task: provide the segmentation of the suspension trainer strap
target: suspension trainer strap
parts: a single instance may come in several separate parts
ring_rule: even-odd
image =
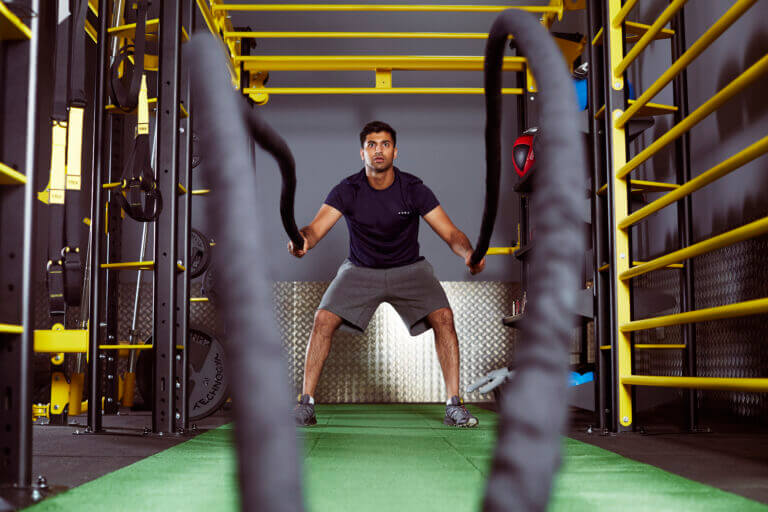
[[[83,278],[83,267],[80,248],[82,226],[81,221],[81,181],[83,126],[85,111],[87,105],[85,88],[86,80],[85,66],[87,38],[84,30],[88,7],[88,0],[71,0],[73,14],[69,48],[69,78],[68,103],[69,107],[67,132],[66,197],[65,231],[66,245],[62,251],[64,266],[64,297],[67,305],[76,306],[80,304]]]
[[[151,222],[156,220],[162,210],[162,197],[152,168],[151,161],[149,138],[149,114],[147,93],[146,76],[142,75],[138,106],[138,116],[134,146],[123,174],[122,193],[114,195],[121,208],[133,219],[142,222]]]
[[[120,49],[111,67],[111,86],[113,99],[122,110],[129,112],[136,108],[138,103],[138,96],[141,85],[141,78],[144,73],[144,60],[146,40],[146,28],[147,6],[146,0],[137,0],[137,7],[136,28],[133,45],[127,44]],[[134,64],[130,73],[129,86],[126,88],[121,79],[120,72],[121,67],[125,70],[125,74],[128,74],[129,57],[133,57]]]
[[[68,55],[71,24],[71,17],[69,9],[69,0],[59,0],[57,12],[56,43],[54,58],[54,76],[53,109],[51,117],[52,139],[50,167],[49,202],[48,261],[46,266],[49,301],[49,314],[54,318],[65,314],[64,283],[63,271],[64,267],[62,252],[65,246],[64,232],[65,214],[67,128],[67,99]]]

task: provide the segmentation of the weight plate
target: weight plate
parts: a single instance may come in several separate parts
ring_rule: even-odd
[[[215,274],[212,267],[207,270],[203,279],[201,290],[202,295],[209,298],[211,300],[216,300],[215,283]]]
[[[189,394],[188,398],[189,416],[190,421],[197,421],[214,413],[224,404],[228,397],[229,376],[224,347],[216,337],[198,328],[191,328],[189,339]],[[142,350],[137,361],[136,371],[138,388],[143,400],[152,408],[152,376],[154,360],[154,352],[150,350]],[[177,375],[181,376],[181,366],[179,362],[176,369]],[[145,343],[152,344],[151,338]]]
[[[194,131],[192,137],[192,162],[191,164],[192,168],[196,168],[201,162],[201,158],[197,149],[199,146],[200,139]]]
[[[199,231],[195,229],[191,229],[190,252],[190,257],[191,261],[190,270],[190,278],[195,278],[203,274],[209,267],[211,260],[212,247],[211,245],[212,241]]]

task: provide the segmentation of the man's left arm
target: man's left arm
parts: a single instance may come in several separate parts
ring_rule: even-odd
[[[439,205],[423,216],[424,219],[430,226],[449,246],[453,252],[462,258],[469,269],[472,275],[482,272],[485,266],[485,257],[477,265],[472,265],[470,261],[473,250],[471,243],[465,234],[454,225],[442,207]]]

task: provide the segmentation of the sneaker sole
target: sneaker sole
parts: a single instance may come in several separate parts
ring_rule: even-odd
[[[311,426],[316,425],[317,421],[315,417],[311,417],[309,421],[305,422],[296,421],[296,425],[299,426]]]
[[[470,418],[467,423],[463,424],[459,424],[450,419],[446,417],[443,422],[446,425],[461,428],[471,428],[475,427],[479,424],[478,420],[474,418]]]

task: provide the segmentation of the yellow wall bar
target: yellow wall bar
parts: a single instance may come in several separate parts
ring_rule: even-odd
[[[514,247],[489,247],[486,255],[509,255],[514,254],[515,251],[519,249],[519,245]]]
[[[707,390],[740,391],[763,392],[768,391],[768,378],[725,378],[703,377],[677,377],[629,375],[621,378],[622,384],[647,386],[681,388],[687,388]]]
[[[98,349],[107,350],[111,350],[115,349],[120,350],[151,350],[154,346],[150,344],[125,344],[109,345],[100,345]]]
[[[0,324],[0,333],[15,334],[23,334],[23,326],[19,325],[5,324]]]
[[[154,261],[141,261],[139,262],[131,262],[109,263],[100,264],[102,269],[122,269],[145,270],[150,270],[154,268]]]
[[[657,153],[668,144],[673,141],[745,88],[750,85],[768,70],[768,55],[765,55],[753,65],[697,109],[637,155],[619,170],[618,177],[623,177],[627,175],[645,161]]]
[[[0,2],[0,40],[18,40],[31,39],[32,35],[30,28],[26,25],[6,6],[4,2]]]
[[[739,0],[716,22],[673,63],[636,101],[633,105],[629,106],[626,111],[616,123],[622,127],[634,114],[654,97],[676,76],[697,57],[747,10],[758,0]]]
[[[614,76],[617,77],[621,76],[627,68],[647,46],[663,28],[669,21],[673,15],[683,8],[687,0],[673,0],[646,32],[627,54],[614,70]]]
[[[192,195],[204,195],[210,193],[211,190],[209,189],[195,189],[197,190],[192,190]]]
[[[695,191],[700,189],[762,155],[768,152],[768,136],[762,139],[696,177],[673,191],[650,203],[623,219],[618,225],[622,228],[626,228],[634,224]]]
[[[351,55],[339,56],[257,56],[236,56],[232,59],[236,64],[242,62],[246,70],[267,71],[332,71],[367,70],[374,71],[378,69],[435,71],[442,70],[455,70],[482,71],[484,67],[484,56],[355,56]],[[506,71],[521,71],[525,69],[526,59],[522,57],[505,57],[501,68]]]
[[[768,233],[768,217],[763,218],[740,227],[681,249],[626,270],[619,275],[620,280],[626,281],[632,278],[669,265],[673,263],[677,263],[696,256],[710,252],[719,248]]]
[[[763,298],[748,301],[687,312],[644,319],[620,324],[620,332],[627,333],[640,330],[699,322],[754,315],[768,313],[768,298]]]
[[[191,299],[190,297],[190,302],[209,302],[209,298],[207,297],[192,297]]]
[[[687,345],[681,344],[637,344],[633,348],[643,350],[658,349],[685,349]]]
[[[600,348],[600,350],[609,350],[611,349],[611,345],[601,345]]]
[[[285,94],[289,95],[312,94],[484,94],[484,89],[479,87],[478,88],[436,87],[399,87],[389,88],[383,87],[379,88],[367,87],[354,88],[314,87],[285,88],[276,87],[272,88],[247,88],[243,89],[243,94]],[[524,93],[523,89],[519,88],[502,88],[502,94],[520,95]]]
[[[612,26],[615,28],[619,28],[626,18],[628,14],[634,7],[638,0],[627,0],[623,7],[619,10],[615,17],[612,20]]]
[[[562,14],[562,6],[520,6],[506,5],[502,6],[464,5],[375,5],[353,4],[216,4],[211,6],[211,11],[215,14],[219,12],[232,12],[237,11],[244,12],[452,12],[475,13],[495,13],[510,9],[516,9],[529,12]]]

